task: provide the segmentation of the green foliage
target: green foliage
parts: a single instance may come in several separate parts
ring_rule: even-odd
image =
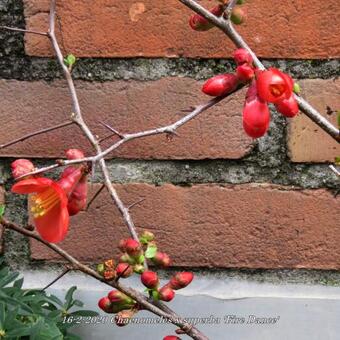
[[[154,244],[149,244],[145,252],[145,257],[149,259],[155,257],[155,256],[157,252],[157,246]]]
[[[0,218],[2,218],[5,212],[5,205],[0,205]]]
[[[93,317],[99,314],[89,310],[74,310],[74,307],[82,307],[83,303],[73,297],[76,287],[71,287],[66,294],[64,303],[57,297],[41,290],[30,290],[22,289],[23,282],[23,278],[18,278],[19,273],[10,271],[8,267],[4,266],[0,258],[0,340],[4,339],[57,340],[75,340],[80,338],[68,331],[76,323],[69,320],[77,320],[71,316]]]
[[[299,84],[295,82],[293,88],[293,92],[297,94],[299,94],[301,92],[301,88]]]
[[[75,64],[76,60],[76,57],[72,54],[68,54],[64,59],[64,63],[66,66],[71,67]]]

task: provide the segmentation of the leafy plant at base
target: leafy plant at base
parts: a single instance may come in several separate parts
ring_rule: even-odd
[[[64,303],[57,297],[42,290],[34,289],[23,289],[22,286],[24,281],[23,277],[18,279],[19,273],[10,271],[8,267],[3,264],[3,260],[0,258],[0,340],[4,339],[57,340],[75,340],[81,338],[69,332],[69,328],[75,325],[73,316],[93,317],[98,315],[98,313],[90,310],[75,310],[74,307],[82,307],[84,303],[79,300],[74,299],[73,295],[77,288],[76,286],[71,287],[66,294]]]

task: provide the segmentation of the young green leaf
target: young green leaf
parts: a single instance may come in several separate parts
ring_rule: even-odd
[[[149,244],[145,252],[145,257],[148,258],[152,258],[156,255],[157,251],[157,246],[153,244]]]

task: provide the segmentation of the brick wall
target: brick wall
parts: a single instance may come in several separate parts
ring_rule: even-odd
[[[131,142],[112,154],[108,162],[111,175],[126,205],[144,197],[143,203],[133,208],[132,214],[138,230],[149,229],[155,231],[163,248],[173,256],[175,266],[241,268],[295,268],[340,269],[340,235],[335,225],[340,216],[336,194],[340,182],[326,164],[340,154],[340,146],[302,115],[288,122],[274,112],[269,134],[255,143],[243,133],[241,120],[243,90],[227,102],[223,102],[178,130],[180,136],[169,141],[162,135]],[[200,92],[201,82],[214,74],[231,71],[234,66],[229,58],[233,48],[229,40],[216,30],[199,34],[188,29],[187,18],[190,12],[177,1],[129,1],[107,0],[91,1],[59,0],[58,5],[58,35],[62,40],[63,53],[73,53],[80,58],[73,72],[84,116],[97,135],[104,136],[107,132],[97,122],[104,121],[123,132],[132,132],[169,123],[183,116],[182,110],[207,100]],[[338,0],[329,0],[326,8],[318,1],[292,1],[283,2],[248,0],[249,22],[240,29],[245,38],[267,65],[275,65],[299,80],[303,96],[335,123],[336,116],[326,114],[326,105],[338,110],[340,102],[340,47],[338,43]],[[65,121],[71,109],[66,85],[53,58],[47,38],[0,31],[0,144],[36,129]],[[92,263],[112,255],[116,242],[127,234],[126,227],[107,196],[102,193],[87,215],[83,213],[72,219],[70,235],[62,245],[74,255]],[[12,184],[8,169],[12,157],[29,157],[43,166],[62,156],[65,149],[76,146],[91,149],[75,127],[67,127],[0,151],[2,183],[7,190],[6,201],[8,214],[15,220],[27,221],[26,201],[8,192]],[[0,4],[0,24],[46,31],[48,0],[20,1],[8,0]],[[39,260],[61,261],[34,241],[30,243],[5,232],[5,256],[33,265]],[[101,178],[98,172],[91,187],[93,193]]]

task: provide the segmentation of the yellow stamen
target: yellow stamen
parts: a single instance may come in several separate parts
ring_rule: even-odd
[[[58,195],[53,189],[49,188],[42,192],[31,196],[31,200],[32,204],[31,211],[33,214],[34,218],[38,218],[43,216],[60,201]]]
[[[284,92],[285,88],[286,87],[282,84],[278,84],[274,85],[270,85],[269,87],[270,91],[273,96],[278,97]]]

